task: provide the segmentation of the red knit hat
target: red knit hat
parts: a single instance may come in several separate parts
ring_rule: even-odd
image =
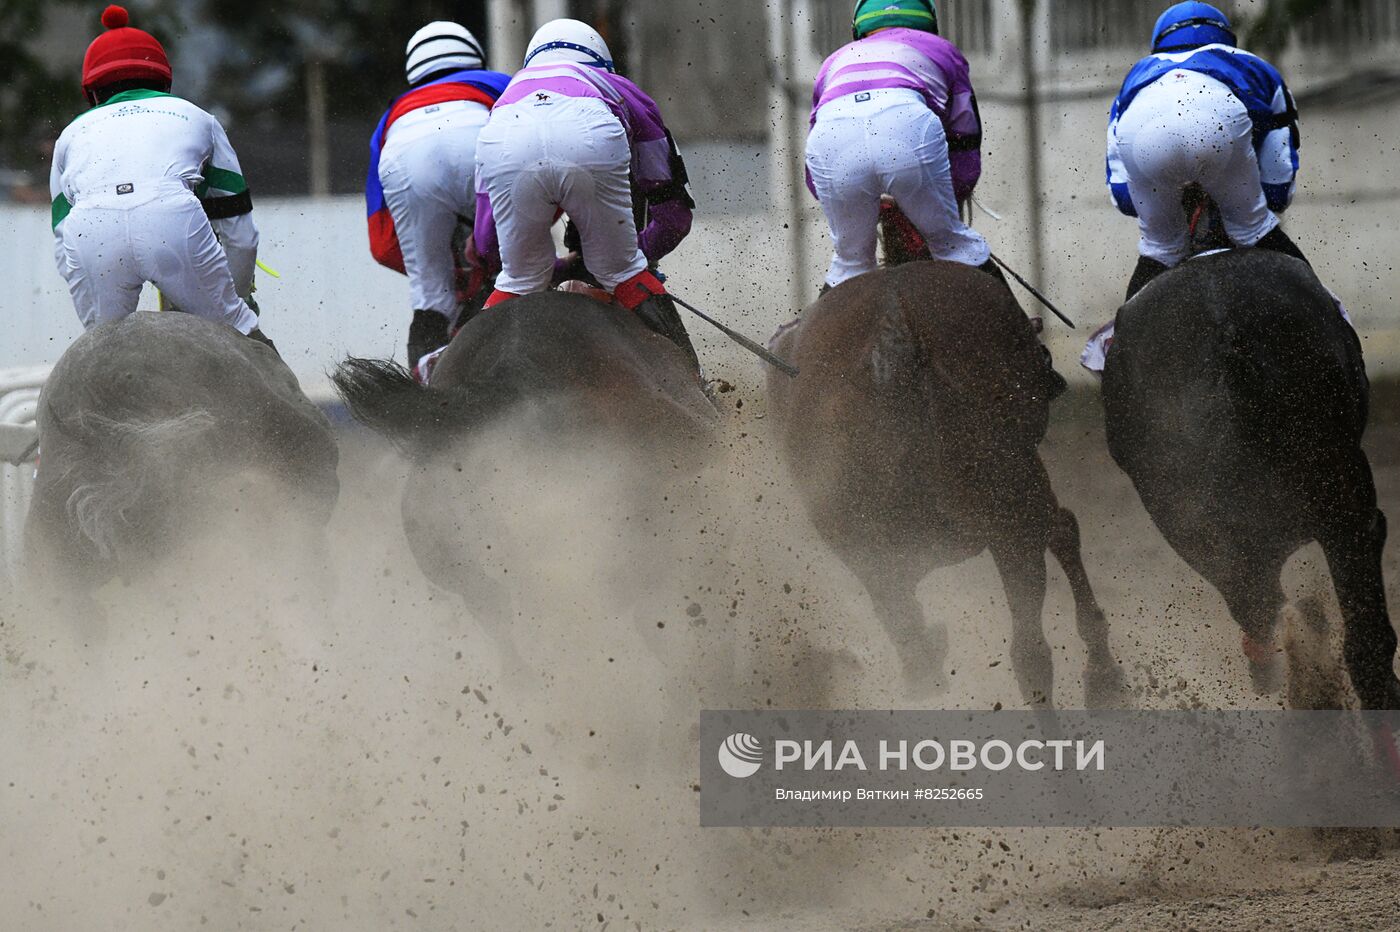
[[[101,20],[107,31],[98,36],[89,46],[84,57],[82,80],[84,91],[90,91],[118,81],[141,78],[154,78],[169,83],[172,79],[172,71],[163,47],[152,35],[128,25],[129,12],[121,6],[111,5],[102,14]]]

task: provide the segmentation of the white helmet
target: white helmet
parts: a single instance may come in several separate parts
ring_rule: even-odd
[[[551,21],[540,28],[529,42],[523,66],[556,62],[574,62],[600,68],[610,72],[614,71],[614,64],[610,50],[602,37],[595,29],[581,21],[563,18]]]
[[[470,31],[457,23],[446,21],[434,21],[417,31],[409,41],[406,50],[406,72],[408,83],[413,84],[432,74],[449,68],[466,69],[478,69],[484,67],[484,55],[480,44]]]

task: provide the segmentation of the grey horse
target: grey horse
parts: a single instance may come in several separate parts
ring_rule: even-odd
[[[127,575],[173,551],[190,516],[218,519],[204,495],[226,478],[250,472],[283,488],[311,527],[324,528],[339,495],[338,449],[327,418],[303,393],[294,375],[273,349],[224,325],[181,313],[139,313],[97,326],[77,339],[60,358],[44,385],[39,402],[40,462],[25,535],[30,566],[68,590],[87,592],[119,573]]]
[[[461,596],[476,620],[491,634],[507,668],[524,669],[510,630],[522,597],[534,588],[543,565],[560,556],[596,563],[603,589],[637,613],[638,598],[681,563],[664,549],[680,523],[679,503],[697,489],[720,420],[683,352],[628,311],[581,295],[551,292],[522,297],[472,317],[455,336],[424,388],[393,361],[350,358],[341,364],[332,378],[355,418],[403,450],[412,466],[401,504],[405,533],[420,569],[433,584]],[[543,529],[521,514],[551,495],[561,495],[561,512],[586,504],[584,543],[565,542],[566,531],[576,523],[554,514]],[[537,531],[545,539],[531,546],[523,538]]]

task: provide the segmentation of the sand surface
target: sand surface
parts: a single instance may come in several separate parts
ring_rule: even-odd
[[[204,528],[149,579],[103,589],[106,623],[74,623],[10,592],[0,622],[0,926],[19,929],[487,929],[1400,928],[1400,865],[1391,834],[1252,830],[703,830],[698,827],[695,728],[701,707],[1019,707],[1006,652],[1010,620],[989,557],[931,575],[919,592],[926,608],[950,626],[951,691],[932,700],[903,695],[893,655],[858,584],[817,540],[770,455],[760,394],[743,388],[724,397],[730,413],[718,466],[673,532],[636,565],[630,592],[598,582],[623,529],[599,533],[589,519],[590,490],[563,486],[513,501],[535,558],[511,628],[530,673],[506,675],[496,648],[455,598],[426,585],[407,550],[397,510],[406,468],[391,451],[372,443],[348,444],[328,560],[278,547],[269,515]],[[1142,707],[1272,707],[1282,696],[1253,696],[1235,629],[1218,597],[1168,549],[1107,454],[1097,422],[1059,419],[1043,449],[1059,494],[1081,517],[1089,571],[1111,620],[1113,643]],[[1053,570],[1045,614],[1062,706],[1081,704],[1083,659],[1064,578]],[[1400,429],[1381,428],[1369,438],[1384,508],[1400,514]],[[1386,551],[1392,609],[1400,605],[1400,540]],[[1288,573],[1292,587],[1315,585],[1305,552]],[[479,477],[509,490],[516,476]]]

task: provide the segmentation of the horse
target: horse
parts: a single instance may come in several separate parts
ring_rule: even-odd
[[[1316,540],[1324,552],[1345,623],[1344,657],[1358,701],[1367,709],[1400,709],[1400,686],[1392,667],[1397,642],[1386,609],[1381,556],[1387,532],[1368,460],[1360,444],[1368,421],[1368,384],[1359,339],[1311,268],[1299,259],[1263,249],[1237,248],[1197,256],[1158,276],[1119,309],[1103,375],[1102,396],[1108,444],[1114,460],[1131,479],[1149,515],[1173,549],[1221,594],[1240,629],[1253,684],[1260,694],[1276,688],[1281,670],[1274,634],[1286,602],[1279,578],[1286,560],[1302,546]]]
[[[225,325],[179,312],[138,313],[96,326],[79,337],[61,356],[42,387],[37,414],[40,457],[25,533],[29,567],[81,596],[118,574],[129,576],[176,551],[182,529],[229,509],[223,481],[252,473],[289,495],[295,513],[317,534],[329,521],[339,494],[338,449],[327,418],[302,392],[295,376],[272,348]]]
[[[801,368],[798,379],[770,375],[767,386],[772,416],[789,471],[818,533],[860,580],[899,656],[905,681],[916,690],[941,689],[948,640],[941,625],[930,625],[916,597],[916,585],[935,568],[952,566],[990,549],[1005,589],[1012,619],[1011,654],[1021,696],[1032,707],[1053,707],[1053,665],[1042,624],[1047,548],[1063,567],[1073,592],[1079,633],[1088,649],[1086,693],[1090,706],[1122,704],[1122,675],[1109,646],[1107,623],[1085,572],[1076,517],[1058,504],[1037,448],[1047,429],[1053,380],[1029,320],[1002,282],[977,269],[948,261],[922,259],[876,270],[833,287],[772,339],[771,348]]]
[[[606,485],[623,485],[623,498],[586,517],[588,558],[614,546],[620,534],[604,530],[601,523],[614,517],[631,532],[648,528],[660,534],[680,498],[702,470],[720,416],[697,380],[693,363],[670,341],[647,328],[635,314],[583,294],[551,291],[517,298],[469,317],[440,357],[425,387],[394,361],[347,358],[331,377],[355,420],[392,442],[412,464],[401,502],[404,531],[416,562],[431,584],[458,595],[496,643],[506,669],[525,672],[508,625],[522,591],[511,584],[528,580],[547,558],[520,539],[539,530],[556,546],[555,528],[527,526],[564,520],[559,514],[536,522],[519,519],[512,506],[561,494],[569,507]],[[614,571],[636,580],[639,573],[663,573],[660,559],[641,548],[615,560]],[[503,488],[516,474],[524,477],[515,487]],[[543,485],[528,486],[539,474]]]

